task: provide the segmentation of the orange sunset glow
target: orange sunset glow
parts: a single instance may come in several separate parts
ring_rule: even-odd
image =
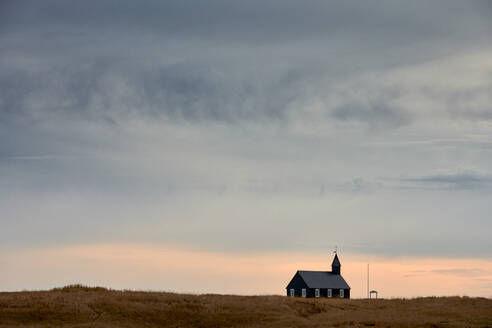
[[[288,253],[220,253],[195,251],[157,245],[125,244],[103,244],[99,245],[84,245],[69,247],[26,250],[0,254],[2,261],[2,277],[0,288],[7,290],[30,288],[38,289],[77,283],[105,286],[118,289],[157,290],[191,293],[211,293],[252,295],[261,294],[284,294],[286,285],[294,272],[299,269],[314,270],[328,270],[332,254]],[[413,297],[424,295],[446,296],[461,295],[492,297],[492,261],[482,259],[386,257],[365,256],[341,253],[340,257],[342,264],[342,273],[351,286],[352,297],[359,298],[366,297],[366,263],[370,263],[371,276],[370,280],[371,288],[378,290],[380,298]]]

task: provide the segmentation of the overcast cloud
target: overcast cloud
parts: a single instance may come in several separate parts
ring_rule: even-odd
[[[1,244],[4,248],[109,241],[143,241],[225,251],[328,251],[336,244],[346,251],[386,255],[492,257],[490,238],[492,205],[492,6],[489,1],[376,2],[285,1],[1,1],[0,6],[0,171]]]

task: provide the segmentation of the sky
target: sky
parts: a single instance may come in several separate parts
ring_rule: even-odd
[[[199,293],[280,294],[297,269],[329,270],[335,244],[342,262],[342,272],[356,297],[365,297],[366,263],[372,263],[375,288],[386,297],[445,295],[492,296],[492,3],[488,1],[352,1],[290,0],[128,1],[0,0],[0,277],[0,290],[45,289],[76,282],[113,287]]]

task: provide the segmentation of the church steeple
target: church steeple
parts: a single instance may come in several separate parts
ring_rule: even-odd
[[[332,263],[332,273],[335,274],[340,275],[341,273],[341,265],[337,255],[335,251],[335,256]]]

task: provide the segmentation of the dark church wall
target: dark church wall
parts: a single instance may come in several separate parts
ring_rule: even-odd
[[[289,285],[286,290],[286,295],[290,297],[290,289],[293,288],[295,289],[295,296],[298,297],[302,297],[302,288],[306,288],[306,297],[311,298],[315,298],[315,288],[307,288],[305,285],[299,284],[300,287],[295,287],[294,284],[289,284]],[[328,297],[328,289],[326,288],[320,288],[320,297]],[[340,297],[340,289],[332,289],[332,296],[330,297],[335,298]],[[350,299],[350,289],[344,289],[344,298]]]
[[[320,288],[320,297],[328,297],[328,289],[326,288]],[[340,289],[332,289],[332,298],[339,297],[340,295]],[[344,298],[350,298],[350,289],[344,289]],[[311,289],[313,290],[312,294],[313,296],[311,297],[315,297],[315,289]]]
[[[302,296],[301,293],[302,288],[307,288],[307,286],[303,279],[301,277],[298,272],[297,272],[288,285],[286,289],[287,291],[287,296],[290,296],[290,289],[293,288],[295,289],[295,296]]]
[[[332,289],[332,297],[340,297],[340,289]],[[344,289],[344,298],[350,298],[350,289]],[[327,290],[324,291],[324,296],[327,296]]]

